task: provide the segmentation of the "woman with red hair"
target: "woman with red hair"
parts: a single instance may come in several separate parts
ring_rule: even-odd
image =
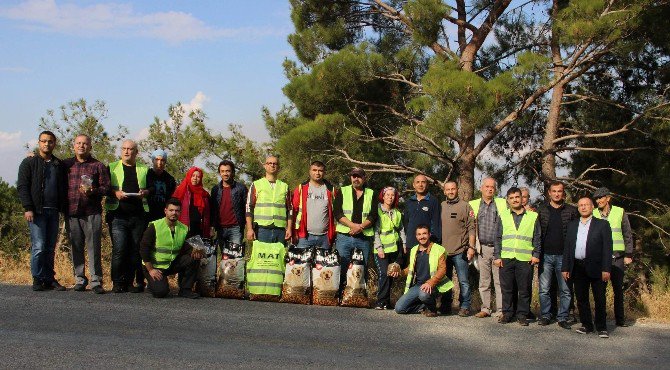
[[[406,242],[401,213],[397,208],[399,195],[397,190],[393,187],[386,187],[379,193],[378,218],[375,228],[375,239],[374,244],[376,252],[375,259],[377,266],[379,277],[379,287],[377,295],[377,301],[375,309],[393,309],[390,299],[391,286],[394,278],[399,276],[399,271],[391,271],[389,274],[389,265],[395,263],[400,264],[405,248]]]
[[[197,167],[191,167],[187,172],[185,177],[173,193],[173,197],[178,199],[182,205],[179,221],[183,223],[189,227],[188,237],[198,235],[208,238],[211,236],[210,219],[210,198],[209,194],[202,185],[203,171]]]

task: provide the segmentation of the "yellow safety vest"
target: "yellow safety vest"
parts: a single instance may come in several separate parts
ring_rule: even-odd
[[[342,209],[344,216],[350,220],[352,219],[353,209],[353,187],[350,185],[341,188],[342,198]],[[374,191],[368,188],[365,188],[364,193],[364,198],[361,221],[364,221],[368,216],[371,211],[372,206],[372,202]],[[336,227],[337,232],[346,234],[350,232],[350,228],[338,220]],[[374,235],[374,226],[363,229],[363,235],[370,237]]]
[[[253,243],[251,257],[246,266],[247,270],[247,288],[250,294],[263,294],[280,296],[284,277],[285,262],[284,264],[285,250],[283,243],[268,243],[255,240]]]
[[[501,215],[503,229],[502,242],[501,258],[512,259],[516,259],[520,261],[530,261],[532,257],[532,252],[534,248],[532,244],[535,224],[538,217],[538,213],[531,211],[526,211],[517,230],[512,214],[508,211]]]
[[[122,188],[124,177],[123,165],[121,161],[113,162],[109,164],[110,172],[110,183],[112,190],[123,190]],[[138,185],[141,190],[146,188],[146,179],[148,171],[148,167],[140,163],[135,163]],[[120,201],[114,196],[106,196],[105,203],[105,210],[117,210]],[[149,212],[149,205],[145,196],[142,200],[143,207],[145,212]]]
[[[625,252],[625,247],[624,240],[622,230],[622,225],[624,213],[624,209],[620,207],[615,206],[611,206],[610,211],[606,219],[609,223],[612,231],[613,247],[613,252]],[[600,219],[604,219],[603,218],[598,208],[593,211],[593,216]]]
[[[155,250],[152,255],[153,268],[163,269],[167,269],[176,258],[178,255],[185,241],[188,231],[188,227],[179,221],[175,224],[174,237],[167,223],[166,219],[164,218],[151,222],[154,226],[156,234]]]
[[[494,200],[498,214],[501,215],[508,209],[506,200],[503,198],[494,198]],[[469,203],[472,208],[474,212],[474,217],[477,218],[482,199],[481,198],[469,201]]]
[[[262,178],[253,182],[256,193],[256,201],[253,212],[253,216],[254,222],[261,226],[273,226],[283,228],[287,227],[287,216],[286,199],[289,188],[287,184],[280,180],[276,180],[273,188],[270,183],[266,178]]]
[[[434,276],[437,270],[440,256],[445,254],[445,248],[438,244],[433,243],[430,250],[429,257],[429,269],[431,277]],[[408,269],[408,274],[405,287],[405,294],[409,289],[414,277],[415,267],[415,263],[418,245],[411,249],[410,256],[410,261]],[[436,287],[439,293],[444,293],[452,289],[454,286],[453,282],[445,275]]]
[[[401,213],[396,209],[392,209],[392,218],[388,216],[388,212],[383,211],[380,204],[378,208],[379,222],[379,236],[383,249],[384,253],[390,253],[397,252],[398,250],[397,242],[400,237],[398,230],[400,229],[401,221]]]

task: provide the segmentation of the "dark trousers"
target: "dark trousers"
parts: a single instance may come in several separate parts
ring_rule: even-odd
[[[178,256],[167,269],[159,269],[163,275],[161,280],[153,280],[148,271],[143,265],[143,271],[147,281],[149,290],[155,298],[162,298],[167,296],[170,290],[168,280],[169,275],[179,274],[178,278],[178,282],[180,290],[188,290],[192,289],[196,279],[199,260],[195,260],[191,258],[190,254]]]
[[[596,330],[601,331],[607,330],[606,321],[606,298],[605,291],[606,285],[601,278],[592,278],[587,275],[584,262],[576,259],[571,277],[573,281],[575,294],[579,311],[580,320],[583,326],[588,330],[593,330],[594,326],[590,305],[589,296],[589,288],[592,290],[595,307],[595,326]]]
[[[503,303],[502,307],[503,315],[510,317],[516,316],[518,318],[526,319],[530,310],[530,301],[531,293],[529,280],[530,282],[533,276],[533,269],[529,262],[512,259],[502,259],[503,265],[499,272]],[[514,287],[515,281],[518,291],[517,305],[516,311],[513,304],[514,296]]]
[[[143,234],[146,228],[146,224],[145,213],[135,216],[123,217],[119,217],[112,212],[107,214],[107,218],[112,244],[111,278],[114,284],[126,285],[132,285],[134,278],[138,286],[144,286],[144,277],[142,273],[141,259],[139,253],[139,245]]]
[[[390,296],[393,279],[387,275],[389,264],[393,263],[396,259],[398,254],[396,251],[392,253],[385,253],[385,258],[379,258],[376,252],[374,256],[377,266],[379,277],[378,284],[377,301],[377,305],[382,305],[391,306],[391,301]]]
[[[614,296],[614,308],[615,320],[617,324],[622,324],[625,322],[624,307],[624,292],[623,287],[625,272],[625,268],[623,260],[623,257],[619,258],[612,259],[611,274],[611,278],[610,280],[612,285]]]

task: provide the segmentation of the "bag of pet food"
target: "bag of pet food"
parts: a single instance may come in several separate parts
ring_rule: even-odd
[[[363,251],[361,249],[355,248],[352,254],[351,261],[347,269],[346,284],[343,293],[341,305],[349,307],[361,307],[368,308],[369,304],[367,292],[367,286],[365,278],[365,268],[363,255]]]
[[[285,264],[284,265],[285,251],[285,246],[281,243],[268,243],[257,241],[253,241],[251,257],[247,265],[247,279],[246,283],[250,300],[278,302],[281,295]]]
[[[340,281],[340,270],[339,257],[336,250],[331,251],[318,249],[315,254],[314,265],[312,269],[312,276],[313,286],[312,301],[314,305],[335,306],[338,304],[338,296]]]
[[[220,262],[219,271],[218,285],[216,293],[216,297],[224,298],[243,299],[245,294],[244,285],[245,270],[244,249],[244,244],[228,243],[224,243],[221,251],[222,257]]]
[[[185,240],[191,245],[194,250],[200,250],[204,255],[198,266],[196,285],[196,291],[203,297],[215,297],[216,275],[216,245],[212,244],[211,239],[197,235]]]
[[[290,246],[285,259],[286,264],[285,267],[284,280],[282,288],[282,295],[280,301],[286,303],[311,304],[311,270],[314,250],[311,248],[306,249],[298,248],[294,246]]]

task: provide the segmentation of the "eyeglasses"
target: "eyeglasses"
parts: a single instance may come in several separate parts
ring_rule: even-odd
[[[356,174],[351,174],[353,175],[349,175],[353,178],[362,178],[364,177]]]
[[[277,166],[280,165],[276,162],[266,162],[265,165],[273,166]]]

